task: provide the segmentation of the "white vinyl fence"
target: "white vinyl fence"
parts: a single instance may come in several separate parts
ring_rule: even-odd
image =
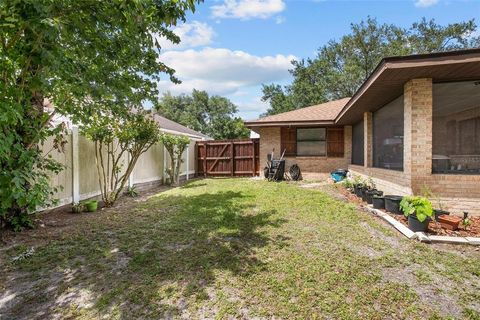
[[[52,150],[53,143],[52,139],[47,140],[43,147],[44,153],[50,153],[55,160],[65,165],[66,168],[58,174],[52,177],[52,186],[61,186],[64,188],[55,194],[55,198],[59,199],[57,206],[60,206],[98,196],[100,192],[98,176],[95,160],[95,152],[94,143],[79,134],[78,127],[73,126],[66,138],[67,142],[63,153]],[[129,178],[128,185],[131,186],[152,183],[164,183],[166,178],[165,169],[169,163],[168,153],[160,142],[152,147],[139,158],[135,167]],[[179,178],[188,180],[196,174],[195,147],[196,140],[190,137],[190,143],[183,155],[183,161]]]

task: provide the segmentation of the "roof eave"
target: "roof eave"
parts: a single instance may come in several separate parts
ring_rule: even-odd
[[[307,121],[263,121],[257,122],[255,121],[245,122],[245,126],[248,128],[259,127],[267,127],[288,126],[298,126],[319,125],[334,125],[335,121],[334,120],[330,120],[314,121],[309,120]]]
[[[473,49],[434,53],[395,57],[387,57],[381,60],[380,62],[371,74],[362,84],[352,97],[337,115],[334,121],[337,124],[342,118],[385,70],[399,68],[415,68],[424,65],[442,64],[463,63],[467,60],[480,61],[479,53],[480,55],[480,49]],[[452,60],[446,60],[442,61],[441,58],[452,57]],[[458,59],[454,59],[462,56],[466,56],[465,60]]]

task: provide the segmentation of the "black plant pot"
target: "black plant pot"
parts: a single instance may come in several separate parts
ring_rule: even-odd
[[[363,185],[361,184],[357,185],[356,184],[354,188],[355,194],[356,196],[361,197],[362,197],[363,187]]]
[[[368,190],[364,193],[366,193],[366,201],[368,204],[372,204],[373,202],[373,197],[376,196],[382,196],[383,194],[383,192],[375,189],[371,189],[373,190]]]
[[[400,203],[403,197],[401,196],[390,195],[386,195],[385,197],[384,195],[385,201],[385,209],[390,212],[396,214],[403,214],[400,209]]]
[[[378,209],[385,209],[385,199],[383,197],[375,196],[371,198],[373,199],[372,200],[373,208]]]
[[[367,192],[372,191],[369,189],[365,188],[363,189],[362,190],[361,195],[362,201],[366,202],[367,200]]]
[[[426,219],[422,222],[420,222],[417,218],[415,214],[412,214],[408,216],[408,228],[414,232],[426,232],[428,228],[429,221],[432,219],[428,218]]]
[[[451,213],[449,212],[444,210],[434,209],[435,220],[438,221],[438,217],[442,215],[448,215]]]

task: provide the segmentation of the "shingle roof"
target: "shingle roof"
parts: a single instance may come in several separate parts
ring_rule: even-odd
[[[189,128],[182,125],[166,118],[157,114],[153,114],[154,120],[157,122],[161,129],[164,129],[173,131],[186,134],[192,136],[200,137],[201,138],[209,139],[211,138],[206,135]]]
[[[324,103],[295,110],[261,118],[256,120],[246,122],[247,126],[253,126],[271,124],[286,124],[300,122],[333,122],[341,110],[351,98],[344,98],[337,100],[331,101]]]

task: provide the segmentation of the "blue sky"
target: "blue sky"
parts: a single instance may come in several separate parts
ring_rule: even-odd
[[[267,105],[261,101],[261,83],[276,83],[285,84],[291,81],[288,71],[291,59],[299,59],[314,56],[318,48],[332,39],[338,39],[343,35],[349,33],[351,23],[356,23],[369,16],[374,17],[381,23],[390,23],[400,26],[407,27],[424,17],[428,19],[434,18],[437,23],[446,24],[475,18],[480,25],[480,0],[394,0],[372,1],[306,0],[205,0],[193,14],[189,14],[186,23],[176,26],[174,30],[182,39],[181,45],[172,45],[166,41],[162,42],[164,49],[159,58],[177,71],[177,75],[184,83],[175,85],[166,80],[159,83],[160,92],[170,91],[174,94],[189,93],[194,88],[221,95],[226,96],[239,106],[239,116],[245,119],[253,119],[266,110]]]

